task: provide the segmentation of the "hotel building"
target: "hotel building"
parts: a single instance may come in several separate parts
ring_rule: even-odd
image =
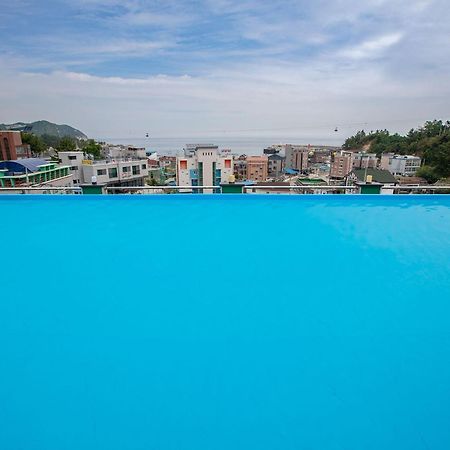
[[[177,157],[176,179],[179,186],[220,186],[221,183],[226,183],[234,178],[233,171],[233,159],[231,154],[222,155],[217,146],[208,144],[190,145],[186,146],[183,157]],[[200,190],[185,189],[180,192],[199,192]],[[214,189],[204,189],[203,193],[212,193]]]

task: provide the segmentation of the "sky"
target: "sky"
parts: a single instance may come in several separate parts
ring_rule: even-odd
[[[387,129],[403,132],[431,118],[450,119],[450,9],[446,0],[270,0],[160,0],[0,0],[0,123],[46,119],[58,123],[67,123],[96,138],[144,137],[145,133],[158,137],[231,135],[260,136],[280,135],[297,136],[305,142],[344,139],[358,129]]]

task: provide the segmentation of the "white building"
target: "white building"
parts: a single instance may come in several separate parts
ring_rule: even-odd
[[[103,150],[106,155],[108,159],[122,159],[126,158],[137,159],[145,159],[147,156],[145,148],[140,148],[131,146],[117,145],[104,145]]]
[[[232,155],[228,153],[224,155],[219,151],[217,146],[209,145],[188,145],[185,149],[185,153],[183,157],[177,157],[176,177],[178,186],[220,186],[220,183],[228,183],[233,176],[233,160]],[[204,193],[212,193],[214,189],[205,189]],[[184,192],[192,192],[192,190],[185,189]]]
[[[59,156],[63,164],[69,165],[74,178],[74,184],[89,184],[95,182],[98,184],[104,184],[112,186],[143,186],[145,183],[145,179],[148,175],[148,165],[146,159],[134,159],[129,158],[113,160],[92,160],[84,159],[83,152],[59,152]]]
[[[73,176],[73,183],[75,186],[84,183],[83,173],[82,168],[82,163],[84,159],[84,155],[82,151],[74,151],[70,152],[59,152],[58,155],[62,164],[70,167],[70,171]]]
[[[390,171],[393,175],[400,176],[413,176],[421,166],[421,158],[416,156],[406,155],[396,155],[392,153],[387,153],[382,155],[381,160],[381,168]]]

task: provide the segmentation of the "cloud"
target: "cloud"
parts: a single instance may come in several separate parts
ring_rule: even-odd
[[[403,36],[403,33],[398,32],[377,37],[363,42],[355,46],[343,50],[339,53],[342,57],[346,57],[352,59],[364,59],[377,58],[383,55],[389,48],[398,43],[399,43]]]
[[[163,1],[119,0],[47,0],[46,8],[30,7],[23,16],[18,9],[8,10],[8,21],[1,21],[0,36],[0,102],[9,106],[0,110],[0,122],[46,118],[72,123],[92,135],[105,137],[120,134],[122,128],[138,133],[151,128],[154,134],[179,135],[192,132],[198,134],[220,129],[231,132],[246,129],[311,129],[322,124],[336,124],[345,129],[345,123],[363,122],[376,123],[375,127],[398,127],[399,119],[406,128],[418,125],[421,118],[448,117],[450,56],[444,49],[450,44],[449,24],[450,16],[445,0],[316,0],[285,0],[282,5],[266,0],[167,0]],[[28,30],[27,34],[16,33],[14,17]]]

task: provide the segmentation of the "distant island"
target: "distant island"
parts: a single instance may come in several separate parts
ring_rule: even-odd
[[[69,137],[75,139],[87,140],[88,138],[83,132],[68,125],[63,124],[59,125],[45,120],[42,120],[29,123],[19,122],[11,124],[0,124],[0,130],[4,130],[19,131],[27,133],[31,133],[37,136],[49,136],[61,138],[64,137]]]

